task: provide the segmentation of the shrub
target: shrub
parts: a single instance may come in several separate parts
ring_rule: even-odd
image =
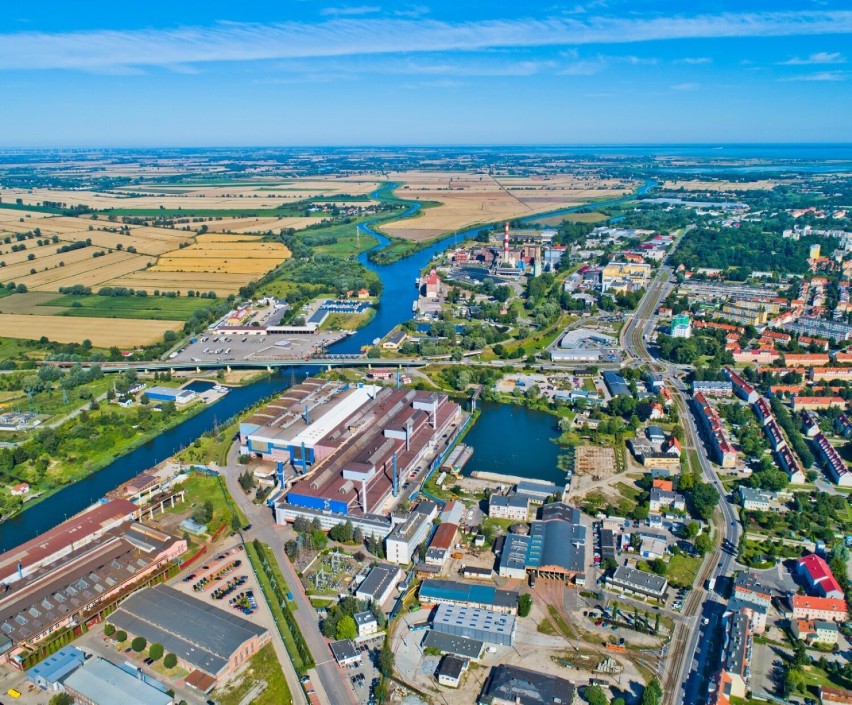
[[[127,640],[127,634],[125,631],[121,630],[115,633],[115,640],[119,642],[123,642]]]
[[[107,623],[104,627],[104,634],[109,637],[115,634],[116,630],[115,626],[110,623]]]
[[[174,668],[177,664],[177,658],[175,654],[169,653],[164,657],[163,664],[166,668]]]
[[[149,649],[149,657],[156,661],[162,658],[164,653],[164,648],[161,644],[157,643],[152,643]]]
[[[147,641],[144,637],[138,636],[131,641],[131,647],[135,652],[140,653],[145,649],[147,645]]]

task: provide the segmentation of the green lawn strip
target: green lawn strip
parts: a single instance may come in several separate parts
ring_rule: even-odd
[[[576,635],[563,617],[553,605],[548,605],[548,610],[551,622],[565,637],[572,640],[576,639]]]
[[[302,675],[314,665],[309,651],[292,613],[286,606],[281,606],[287,604],[285,597],[288,588],[270,548],[264,544],[256,541],[244,545],[265,598],[272,612],[289,655],[297,672]],[[301,651],[297,641],[303,645]]]
[[[212,300],[192,297],[128,296],[117,297],[93,295],[85,296],[65,295],[42,304],[46,306],[60,306],[68,309],[58,316],[136,319],[151,320],[172,320],[185,321],[197,310],[211,304]]]
[[[251,658],[243,674],[229,683],[228,687],[214,691],[215,701],[221,705],[239,705],[257,683],[263,682],[267,683],[261,694],[251,700],[252,705],[288,705],[294,702],[272,644],[267,644]]]
[[[702,564],[701,558],[681,554],[672,557],[666,572],[666,576],[671,584],[680,587],[692,587]]]

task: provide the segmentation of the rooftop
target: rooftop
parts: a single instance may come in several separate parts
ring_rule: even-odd
[[[97,657],[86,662],[64,680],[64,685],[96,705],[114,705],[118,703],[125,705],[171,705],[173,698],[104,659]]]
[[[575,694],[575,687],[567,680],[522,668],[505,664],[493,667],[484,686],[478,702],[488,705],[498,699],[522,705],[561,705],[573,703]]]
[[[482,641],[445,633],[431,629],[427,631],[426,635],[422,643],[423,648],[434,648],[442,652],[451,653],[474,659],[478,659],[482,651],[484,644]]]
[[[145,637],[149,643],[157,642],[162,644],[166,652],[173,652],[183,661],[211,675],[216,675],[227,665],[230,658],[247,640],[266,634],[266,629],[238,616],[183,593],[166,585],[158,585],[137,592],[122,603],[120,607],[110,618],[110,622],[134,635]]]
[[[458,680],[466,667],[467,661],[452,654],[448,654],[442,659],[438,669],[438,675]]]
[[[512,635],[515,628],[515,617],[512,615],[466,605],[440,604],[435,611],[432,620],[434,629],[441,631],[450,631],[455,628],[463,628],[491,634]]]
[[[357,589],[357,593],[367,594],[373,597],[379,596],[384,594],[392,583],[398,579],[400,571],[396,566],[380,563],[372,568],[366,578]]]
[[[489,585],[468,584],[456,581],[431,579],[427,579],[422,582],[419,591],[419,598],[425,601],[434,600],[443,600],[476,604],[486,604],[504,608],[513,608],[517,606],[519,597],[517,592],[501,590]]]

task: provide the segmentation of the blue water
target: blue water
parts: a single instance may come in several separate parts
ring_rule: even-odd
[[[65,519],[78,513],[124,482],[168,458],[210,429],[240,414],[254,404],[281,391],[289,386],[292,375],[298,381],[303,380],[309,368],[289,368],[275,375],[247,386],[233,389],[222,399],[181,424],[165,432],[104,468],[73,484],[67,486],[20,514],[0,524],[0,551],[5,551],[50,529]]]
[[[547,413],[515,405],[489,402],[480,402],[481,415],[462,441],[474,449],[474,453],[463,469],[463,474],[469,476],[474,470],[518,476],[564,484],[566,475],[557,465],[560,449],[554,441],[559,435],[556,418]]]

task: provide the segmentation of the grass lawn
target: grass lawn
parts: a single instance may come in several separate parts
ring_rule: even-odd
[[[261,681],[266,683],[266,687],[260,695],[250,701],[255,705],[286,705],[293,702],[283,673],[272,645],[268,644],[252,657],[246,669],[237,680],[227,687],[214,691],[214,700],[221,705],[238,705],[247,694]]]
[[[698,557],[693,557],[682,554],[672,557],[666,572],[666,576],[671,584],[680,587],[692,587],[702,563],[702,559]]]
[[[576,635],[567,622],[553,605],[548,605],[548,610],[551,622],[562,635],[571,640],[576,640]]]
[[[213,517],[208,524],[208,531],[211,533],[224,523],[229,525],[233,511],[235,510],[243,526],[248,524],[246,517],[236,505],[229,503],[216,477],[200,473],[194,473],[178,487],[186,491],[186,502],[166,510],[173,513],[185,512],[189,508],[202,504],[207,501],[211,501],[213,508]]]
[[[376,312],[376,308],[369,308],[363,313],[331,313],[321,326],[321,330],[356,330],[368,324],[373,318]]]
[[[174,320],[185,321],[198,309],[213,304],[215,300],[185,297],[174,298],[154,296],[137,297],[139,296],[111,297],[94,295],[86,296],[66,295],[50,301],[43,305],[68,307],[68,311],[57,315],[77,317],[118,318],[153,320]]]
[[[297,672],[301,674],[314,664],[305,664],[299,653],[294,636],[290,626],[292,619],[288,620],[284,614],[284,609],[276,596],[269,576],[263,564],[264,558],[281,592],[290,590],[268,546],[261,546],[266,556],[260,556],[253,541],[245,544],[246,552],[252,565],[265,599],[270,608],[286,647],[289,656]]]
[[[554,636],[558,634],[558,633],[552,623],[549,619],[545,618],[539,623],[537,627],[537,631],[544,634]]]
[[[219,429],[218,434],[206,433],[186,448],[178,453],[175,457],[182,462],[190,464],[195,463],[205,464],[210,462],[214,462],[221,466],[227,464],[227,455],[233,442],[233,438],[238,429],[238,422],[230,426]]]

